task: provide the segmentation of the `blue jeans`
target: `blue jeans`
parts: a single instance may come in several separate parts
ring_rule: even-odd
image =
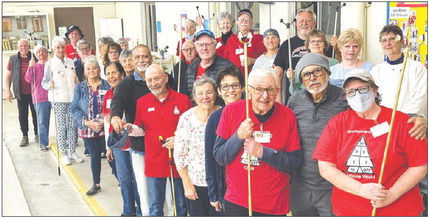
[[[132,167],[131,158],[129,151],[125,151],[118,149],[112,149],[115,160],[117,173],[117,177],[120,184],[121,189],[121,193],[123,201],[123,208],[122,215],[129,216],[134,215],[141,216],[140,200],[134,175]]]
[[[164,216],[164,210],[163,212],[165,198],[166,186],[166,180],[171,178],[161,178],[147,177],[147,189],[151,191],[149,191],[149,206],[150,216]],[[187,216],[186,203],[185,199],[183,186],[181,178],[174,178],[174,185],[176,205],[177,216]]]
[[[47,102],[43,102],[35,104],[35,108],[37,116],[38,126],[38,132],[39,136],[40,144],[44,146],[48,146],[49,144],[49,126],[50,122],[51,104],[49,101],[45,101]]]
[[[105,148],[105,137],[103,136],[98,136],[100,137],[90,138],[83,138],[85,148],[87,148],[90,154],[91,164],[91,170],[93,178],[93,184],[100,184],[101,164],[101,154]],[[112,175],[113,173],[116,178],[116,170],[115,161],[111,161],[113,162],[108,162],[112,170]]]

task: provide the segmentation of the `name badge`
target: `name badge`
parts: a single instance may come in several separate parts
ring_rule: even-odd
[[[217,49],[222,46],[222,43],[220,42],[219,41],[216,45],[216,49]]]
[[[259,142],[260,143],[270,143],[270,139],[272,138],[272,134],[268,131],[255,131],[254,133],[254,137],[255,141]]]
[[[370,128],[370,130],[374,138],[375,138],[382,135],[386,133],[388,133],[389,129],[389,125],[386,120],[385,122],[382,123],[377,125]]]
[[[107,91],[108,90],[98,90],[100,95],[105,95]]]
[[[111,103],[111,99],[107,99],[106,101],[106,105],[107,109],[110,109]]]
[[[240,48],[236,49],[236,55],[239,54],[240,54],[244,53],[244,49],[243,48]]]
[[[149,108],[148,107],[148,112],[156,111],[155,110],[155,108],[153,107]]]
[[[248,47],[252,47],[252,44],[250,43],[248,43]]]

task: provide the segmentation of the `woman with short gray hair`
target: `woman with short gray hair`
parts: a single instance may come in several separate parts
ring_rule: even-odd
[[[44,74],[44,66],[48,59],[48,51],[46,47],[41,45],[36,45],[34,49],[34,53],[38,60],[36,64],[34,59],[30,59],[29,66],[25,75],[25,81],[31,84],[32,101],[35,107],[37,118],[38,126],[37,126],[39,138],[39,146],[41,151],[48,151],[47,147],[49,144],[49,122],[50,118],[51,104],[48,100],[48,94],[47,90],[43,89],[41,82],[43,78]]]
[[[126,74],[125,76],[128,76],[133,74],[135,69],[134,63],[132,59],[132,51],[128,50],[122,50],[122,51],[119,57],[120,64],[122,65],[124,69]]]
[[[197,105],[184,113],[180,116],[175,139],[174,156],[176,167],[182,180],[187,200],[188,210],[190,216],[213,216],[217,213],[210,203],[208,193],[205,169],[205,130],[208,119],[213,112],[220,108],[215,103],[217,95],[215,81],[208,77],[202,77],[194,82],[193,92],[193,96]]]
[[[219,56],[224,57],[224,52],[225,46],[229,37],[233,34],[232,29],[234,25],[235,21],[234,17],[231,13],[224,11],[219,14],[217,20],[218,25],[221,31],[221,36],[216,39],[217,44],[216,47],[216,52]]]
[[[79,163],[84,161],[80,157],[76,155],[75,150],[77,143],[77,125],[73,117],[71,110],[71,103],[73,96],[73,91],[78,81],[74,69],[74,65],[73,61],[65,56],[65,48],[66,44],[63,38],[56,35],[52,41],[53,57],[52,59],[45,63],[44,74],[42,81],[42,85],[44,89],[48,90],[48,100],[51,102],[54,109],[54,113],[56,124],[57,142],[62,154],[62,165],[70,165],[72,160]]]
[[[86,80],[78,84],[74,90],[73,99],[71,105],[71,109],[74,118],[78,125],[79,130],[78,131],[79,137],[83,139],[85,147],[89,152],[91,161],[91,169],[93,180],[93,186],[87,191],[86,195],[91,196],[101,191],[100,183],[101,165],[101,153],[105,150],[104,125],[104,121],[102,117],[103,103],[104,94],[110,89],[110,85],[104,80],[100,78],[100,67],[95,56],[91,55],[85,59],[85,72]],[[112,164],[108,163],[113,167]]]

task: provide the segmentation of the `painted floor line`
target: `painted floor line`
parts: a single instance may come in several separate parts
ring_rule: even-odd
[[[60,164],[71,180],[77,189],[88,205],[96,216],[109,216],[106,212],[102,207],[95,197],[86,195],[86,190],[89,190],[88,189],[72,166],[64,166]],[[50,143],[50,149],[53,153],[56,159],[57,158],[58,158],[57,148],[55,143]]]

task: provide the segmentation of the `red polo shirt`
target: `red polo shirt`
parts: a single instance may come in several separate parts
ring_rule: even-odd
[[[168,149],[164,148],[159,141],[159,136],[162,136],[164,140],[174,135],[180,116],[192,106],[191,102],[187,96],[170,89],[169,90],[167,96],[162,102],[151,93],[148,94],[138,99],[136,107],[136,113],[135,124],[141,127],[145,130],[145,175],[148,177],[169,177],[170,173]],[[173,166],[174,178],[179,176],[175,165]]]
[[[241,66],[241,64],[240,55],[244,55],[244,44],[243,44],[239,41],[238,36],[237,34],[233,34],[228,40],[225,47],[224,52],[225,53],[221,56],[229,60],[241,70],[244,77],[245,70],[243,66]],[[255,59],[266,52],[267,51],[264,45],[263,44],[263,36],[259,34],[254,34],[253,33],[251,42],[248,45],[248,57],[254,58]],[[248,72],[250,73],[252,69],[252,65],[248,67]]]

